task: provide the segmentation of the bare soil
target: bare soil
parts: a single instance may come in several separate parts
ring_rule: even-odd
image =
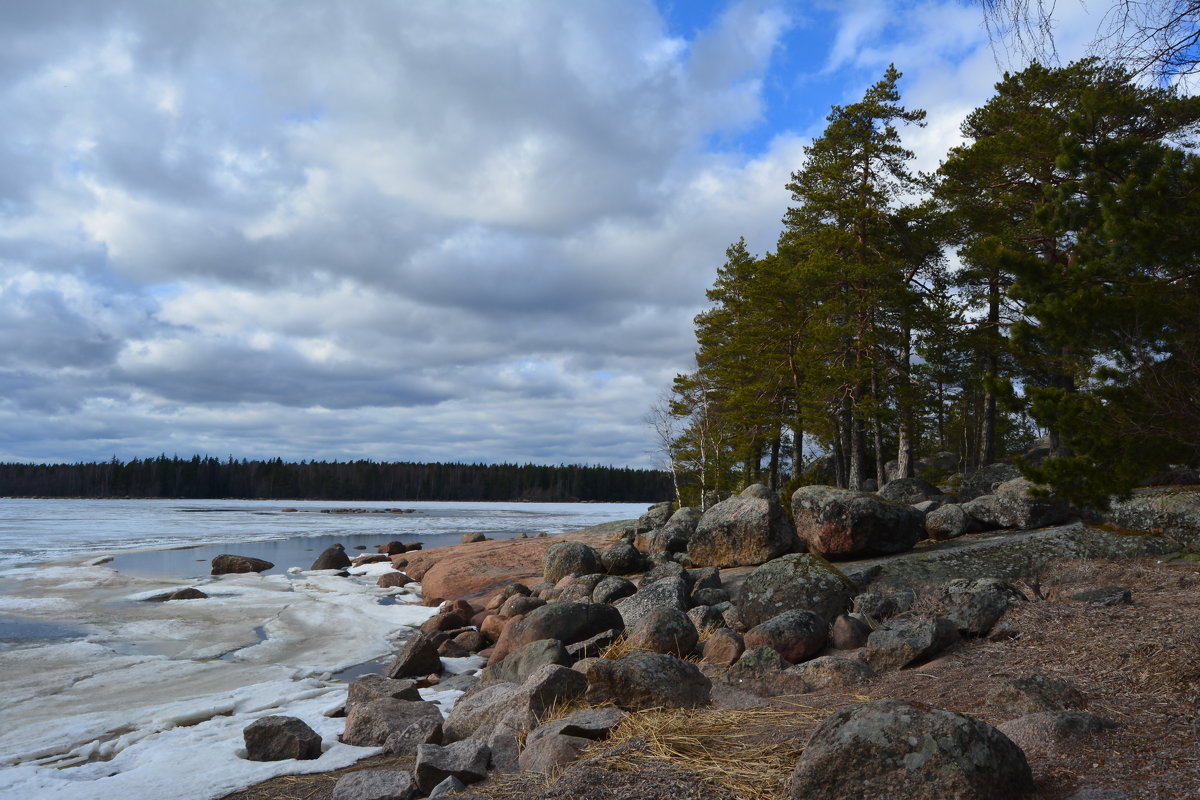
[[[1013,717],[986,704],[987,693],[998,684],[1039,672],[1071,681],[1087,698],[1089,710],[1118,722],[1121,727],[1081,740],[1049,744],[1027,755],[1035,776],[1035,800],[1063,800],[1082,788],[1118,790],[1137,800],[1179,800],[1200,798],[1200,564],[1168,564],[1145,559],[1124,561],[1061,560],[1051,564],[1034,583],[1018,584],[1030,601],[1013,605],[1003,619],[1019,633],[1009,641],[968,640],[924,665],[886,674],[851,694],[823,692],[765,700],[735,692],[717,692],[718,704],[738,712],[709,711],[708,724],[725,712],[730,725],[717,740],[725,752],[707,755],[675,746],[670,736],[642,735],[597,745],[579,762],[550,781],[535,775],[502,776],[470,789],[470,795],[501,800],[571,798],[579,800],[665,800],[749,798],[785,798],[791,759],[761,758],[761,778],[751,787],[724,774],[720,764],[756,764],[755,753],[800,753],[811,730],[828,712],[870,699],[902,698],[973,715],[996,726]],[[383,766],[411,768],[411,759],[375,757],[346,770],[319,775],[278,778],[228,796],[225,800],[328,800],[340,775],[350,770]],[[1075,591],[1117,583],[1132,590],[1132,604],[1094,608],[1068,599]],[[930,596],[921,611],[936,611],[937,599]],[[745,706],[762,707],[761,718]],[[692,743],[703,749],[702,737],[692,737]]]

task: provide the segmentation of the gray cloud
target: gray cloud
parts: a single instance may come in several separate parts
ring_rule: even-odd
[[[801,138],[785,131],[762,154],[712,153],[705,143],[761,124],[764,74],[791,23],[785,2],[737,2],[690,42],[672,37],[651,1],[477,3],[280,0],[234,4],[145,0],[15,0],[0,9],[0,245],[0,459],[68,459],[192,452],[297,458],[464,459],[649,463],[642,414],[672,375],[690,364],[691,322],[728,244],[744,234],[756,252],[773,247],[787,197],[782,185],[801,159]]]

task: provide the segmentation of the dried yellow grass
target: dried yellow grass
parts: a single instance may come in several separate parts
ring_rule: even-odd
[[[629,716],[612,734],[604,746],[614,754],[602,760],[604,767],[617,771],[637,772],[659,762],[690,772],[738,797],[753,800],[776,798],[803,750],[808,731],[827,713],[805,707],[797,707],[793,710],[758,708],[743,710],[720,710],[712,709],[643,711]],[[645,746],[621,747],[635,739]]]

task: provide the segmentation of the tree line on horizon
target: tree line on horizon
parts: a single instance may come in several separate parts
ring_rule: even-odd
[[[806,480],[806,451],[829,454],[836,485],[852,489],[913,475],[919,456],[951,451],[965,473],[1014,455],[1023,473],[1079,506],[1099,506],[1170,464],[1195,464],[1200,457],[1200,161],[1195,149],[1200,123],[1200,99],[1139,82],[1123,67],[1089,58],[1057,69],[1036,64],[1002,78],[991,99],[968,115],[962,126],[963,143],[949,151],[934,174],[916,173],[900,131],[925,125],[925,112],[901,106],[895,66],[856,103],[832,108],[825,131],[805,149],[805,160],[787,185],[792,198],[775,251],[756,257],[741,239],[729,247],[708,297],[712,305],[696,317],[696,369],[680,375],[649,416],[682,503],[704,505],[749,483],[764,481],[777,488]],[[1038,464],[1021,462],[1018,455],[1044,430],[1052,456]]]
[[[328,461],[238,460],[196,456],[186,459],[161,455],[155,458],[103,462],[43,464],[0,463],[0,496],[25,497],[134,498],[417,501],[656,502],[671,497],[670,478],[661,471],[623,467],[571,465],[431,463],[356,461]]]

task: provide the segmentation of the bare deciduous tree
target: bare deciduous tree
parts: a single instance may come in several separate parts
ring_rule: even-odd
[[[1200,0],[1114,0],[1100,21],[1091,45],[1091,54],[1119,62],[1136,75],[1149,75],[1162,80],[1177,79],[1200,73]],[[1056,0],[981,0],[988,32],[994,44],[1012,49],[1024,57],[1048,64],[1058,60],[1054,37]]]

